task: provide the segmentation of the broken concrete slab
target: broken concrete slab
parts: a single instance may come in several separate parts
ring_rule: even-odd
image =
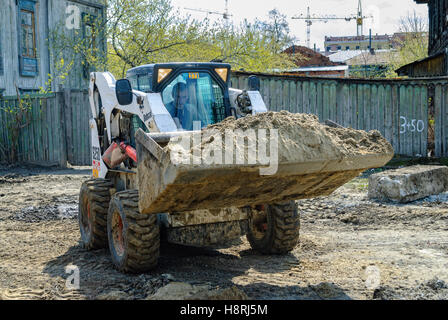
[[[399,169],[386,171],[369,176],[368,198],[405,203],[424,198],[428,196],[439,194],[448,190],[448,167],[444,166],[418,165],[417,166],[407,167]]]

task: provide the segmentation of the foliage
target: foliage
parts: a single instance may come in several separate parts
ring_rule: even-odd
[[[16,85],[17,100],[4,100],[0,101],[0,112],[3,112],[6,116],[6,124],[9,141],[9,148],[5,147],[8,145],[3,141],[0,145],[0,151],[3,155],[2,158],[11,163],[15,162],[17,159],[20,133],[22,129],[28,126],[31,122],[31,117],[30,113],[32,106],[31,99],[29,95],[22,96]]]
[[[390,58],[391,62],[389,66],[388,77],[397,77],[396,70],[403,66],[424,58],[428,57],[428,45],[429,41],[428,34],[428,25],[426,19],[420,16],[419,17],[415,11],[411,14],[410,12],[407,16],[401,17],[400,22],[400,32],[405,34],[402,40],[398,40],[398,45],[399,49],[391,54]]]
[[[107,61],[107,57],[104,53],[105,49],[104,45],[106,38],[106,22],[98,17],[94,19],[88,15],[84,15],[82,22],[83,28],[79,29],[74,29],[69,32],[61,22],[49,32],[49,36],[48,41],[50,49],[50,59],[53,63],[53,75],[48,74],[49,80],[46,84],[46,89],[41,88],[41,92],[46,92],[51,91],[52,83],[55,86],[63,84],[76,65],[81,65],[83,70],[84,75],[87,79],[90,71],[100,71],[106,69]]]
[[[151,63],[193,61],[202,62],[215,60],[230,63],[234,69],[243,69],[249,71],[265,71],[292,66],[291,62],[287,56],[279,54],[280,50],[291,39],[286,35],[289,30],[285,17],[275,10],[271,11],[270,20],[263,22],[257,21],[252,24],[245,21],[238,27],[228,22],[212,23],[207,18],[200,22],[189,17],[181,17],[171,4],[170,0],[110,0],[108,15],[108,69],[117,76],[123,77],[126,69],[147,63]]]
[[[28,94],[22,94],[16,84],[16,97],[13,99],[0,99],[0,111],[6,116],[6,125],[8,141],[0,141],[0,151],[3,159],[10,163],[16,162],[18,158],[19,143],[20,135],[23,129],[29,126],[32,122],[38,120],[33,118],[32,114],[33,102],[36,98]],[[48,78],[44,86],[39,87],[39,94],[44,95],[52,93],[53,83],[63,84],[69,73],[72,69],[75,62],[75,58],[68,62],[65,61],[63,56],[66,51],[74,53],[74,50],[66,50],[66,46],[57,47],[66,41],[58,32],[56,28],[54,32],[50,36],[58,36],[50,41],[51,53],[51,57],[53,61],[53,73],[47,75]],[[42,101],[39,99],[39,116],[42,112]],[[33,107],[38,108],[37,103]]]
[[[290,35],[289,23],[287,21],[287,16],[283,14],[276,9],[274,9],[268,12],[268,20],[256,20],[255,27],[263,33],[264,33],[265,37],[270,40],[270,47],[273,52],[280,52],[292,45],[293,45],[296,38]]]

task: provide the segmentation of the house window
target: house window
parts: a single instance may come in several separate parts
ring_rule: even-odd
[[[360,48],[360,46],[356,46],[356,50],[359,50]]]
[[[350,50],[350,46],[346,46],[346,50]]]
[[[331,46],[328,46],[327,49],[328,52],[331,51]]]
[[[34,12],[22,9],[20,12],[21,30],[21,37],[20,41],[22,56],[30,58],[36,58],[36,52],[35,29],[35,19]]]
[[[25,89],[19,88],[19,91],[20,95],[27,96],[35,94],[38,94],[39,92],[39,90],[35,89]]]
[[[337,49],[340,50],[343,48],[340,46],[338,46]]]
[[[18,5],[18,18],[19,22],[18,24],[19,30],[18,34],[20,75],[23,76],[28,76],[33,77],[38,75],[38,70],[36,40],[36,33],[35,0],[19,0]]]

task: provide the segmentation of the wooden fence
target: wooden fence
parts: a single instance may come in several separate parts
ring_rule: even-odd
[[[23,110],[18,108],[18,100],[14,97],[6,97],[0,101],[0,143],[2,151],[0,160],[8,159],[12,153],[16,153],[18,161],[22,163],[28,163],[54,165],[65,165],[66,161],[65,143],[64,139],[62,117],[61,98],[61,94],[51,94],[47,95],[34,96],[23,100]],[[19,124],[16,120],[16,115],[24,117]],[[17,124],[18,134],[15,134],[13,127]],[[14,141],[17,141],[17,147],[13,148]]]
[[[435,131],[435,156],[448,156],[448,78],[396,80],[379,80],[320,78],[285,76],[278,76],[258,74],[261,81],[260,91],[268,108],[273,111],[286,110],[291,112],[316,114],[321,121],[332,120],[344,126],[362,130],[379,130],[386,139],[392,143],[396,154],[411,156],[426,156],[428,151],[428,128]],[[236,71],[232,76],[232,86],[243,89],[247,87],[247,79],[250,74]]]
[[[396,154],[411,156],[426,156],[429,149],[434,148],[435,156],[448,156],[448,78],[397,80],[366,80],[278,76],[259,74],[261,82],[261,93],[268,108],[274,111],[286,110],[298,113],[310,113],[318,115],[322,121],[329,119],[348,127],[364,130],[378,129],[392,144]],[[90,109],[87,91],[75,91],[71,90],[42,96],[31,96],[30,101],[29,121],[21,128],[18,140],[18,161],[25,163],[66,166],[67,162],[73,165],[90,165],[91,161],[90,152],[91,148],[89,124]],[[11,131],[8,127],[13,119],[13,113],[5,111],[17,107],[17,97],[3,97],[0,101],[0,162],[4,162],[11,151]],[[248,73],[236,72],[232,76],[232,86],[243,89],[247,88]],[[428,128],[431,124],[434,130],[434,137],[428,140]]]
[[[436,156],[441,156],[448,157],[448,88],[446,83],[436,83],[431,89],[434,94],[433,100],[434,100],[433,104],[435,125],[435,152]]]
[[[91,110],[87,91],[80,91],[68,90],[64,92],[64,101],[65,127],[67,151],[67,159],[70,164],[75,165],[91,165],[91,135],[89,125],[89,119],[91,116]]]
[[[49,94],[24,96],[23,101],[24,110],[19,112],[17,97],[3,97],[0,101],[0,162],[8,161],[14,148],[12,147],[14,138],[13,128],[16,122],[15,113],[21,112],[27,115],[21,121],[19,133],[17,139],[18,144],[16,152],[18,161],[24,163],[51,166],[66,166],[67,162],[73,165],[87,165],[91,164],[90,149],[90,133],[88,121],[90,109],[87,91],[68,91]]]

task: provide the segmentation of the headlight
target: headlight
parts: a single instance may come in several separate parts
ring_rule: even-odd
[[[159,69],[158,72],[158,83],[159,83],[169,75],[172,71],[172,69]]]
[[[215,69],[216,73],[222,78],[224,82],[227,82],[228,70],[227,68],[219,68]]]

